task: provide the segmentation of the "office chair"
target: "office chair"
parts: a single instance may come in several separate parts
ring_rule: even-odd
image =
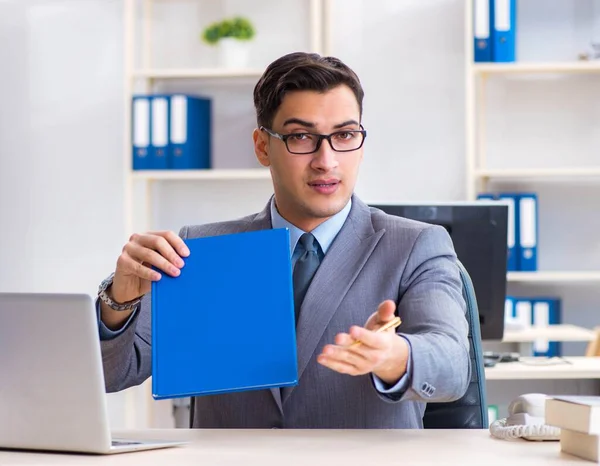
[[[474,288],[470,276],[462,264],[458,262],[463,288],[463,294],[467,307],[466,315],[469,327],[469,332],[468,336],[470,348],[471,374],[471,380],[464,396],[456,401],[427,404],[423,420],[425,429],[472,429],[489,428],[486,395],[484,364],[482,350],[478,308]]]

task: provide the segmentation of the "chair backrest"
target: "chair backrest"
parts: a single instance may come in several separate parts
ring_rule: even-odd
[[[488,428],[488,414],[485,390],[485,377],[478,308],[474,288],[470,276],[462,264],[458,262],[463,288],[463,295],[466,302],[467,310],[466,315],[469,327],[468,337],[470,346],[471,380],[467,390],[463,397],[452,402],[428,403],[424,415],[424,429],[469,429]]]

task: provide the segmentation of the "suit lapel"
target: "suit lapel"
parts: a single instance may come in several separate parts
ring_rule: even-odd
[[[265,208],[260,212],[255,215],[249,223],[245,231],[254,231],[271,229],[272,227],[271,215],[270,210],[271,201],[270,199]]]
[[[386,230],[375,232],[372,225],[369,208],[357,198],[353,196],[352,207],[347,220],[335,239],[318,269],[308,290],[301,308],[297,331],[298,363],[299,378],[301,377],[313,355],[330,321],[336,312],[341,302],[372,253],[375,247]],[[295,387],[289,387],[283,389],[283,403],[287,400]]]

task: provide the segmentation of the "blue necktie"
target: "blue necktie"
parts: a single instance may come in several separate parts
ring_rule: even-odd
[[[320,262],[318,251],[319,244],[311,233],[305,233],[300,237],[297,248],[301,245],[304,250],[302,254],[297,260],[294,267],[293,276],[294,299],[296,322],[298,322],[300,308],[307,290],[318,267]]]

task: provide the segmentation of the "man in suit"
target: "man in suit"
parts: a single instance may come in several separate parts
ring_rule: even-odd
[[[237,220],[182,228],[179,235],[172,232],[153,232],[133,235],[119,256],[115,272],[101,284],[98,303],[101,344],[107,392],[117,391],[144,382],[151,374],[151,281],[161,279],[162,272],[176,277],[190,253],[182,239],[284,227],[290,228],[297,330],[299,384],[294,387],[198,397],[193,399],[191,427],[213,428],[421,428],[426,403],[457,400],[465,393],[470,379],[468,328],[459,272],[451,239],[444,228],[385,214],[364,204],[353,192],[367,134],[361,124],[363,91],[357,75],[338,59],[303,53],[286,54],[268,67],[253,91],[258,123],[252,137],[258,162],[270,169],[275,193],[262,211]],[[397,330],[374,332],[398,313],[403,322]],[[223,303],[222,312],[239,303]],[[362,345],[350,345],[358,339]]]

